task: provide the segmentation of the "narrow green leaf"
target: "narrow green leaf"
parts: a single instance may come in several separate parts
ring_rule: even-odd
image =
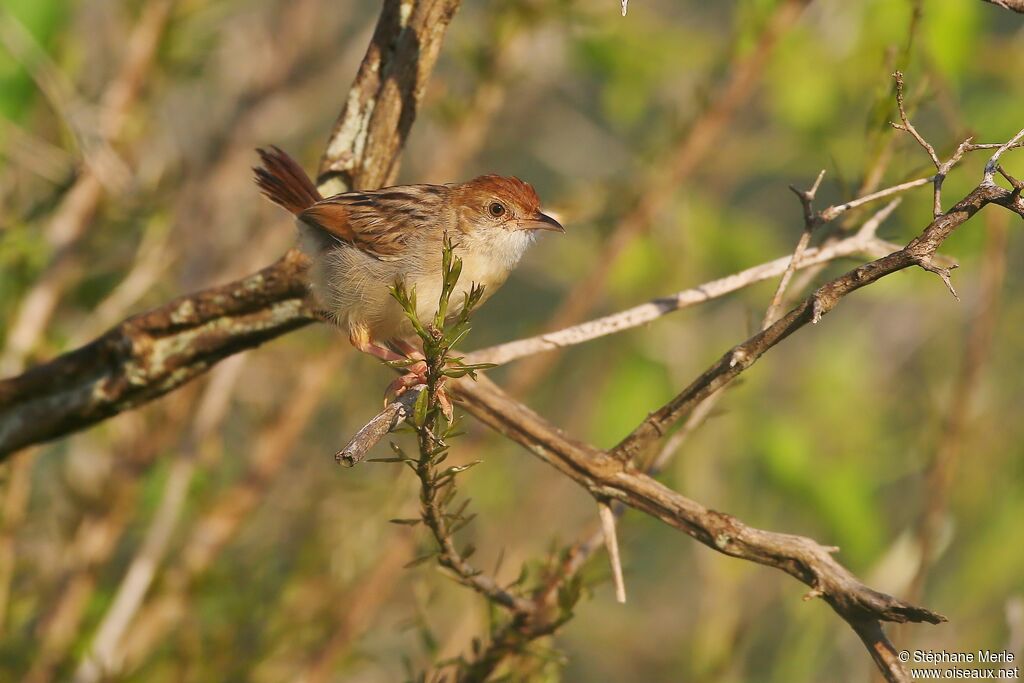
[[[413,411],[414,423],[418,428],[422,428],[426,424],[427,417],[429,393],[427,390],[423,390],[417,397]]]
[[[449,475],[449,474],[453,475],[461,473],[483,462],[482,460],[476,460],[461,466],[453,466],[448,468],[443,472],[441,476]]]
[[[454,534],[460,531],[473,521],[477,516],[476,512],[469,515],[453,523],[449,529],[450,534]]]
[[[424,555],[420,556],[405,564],[402,568],[412,568],[422,564],[438,556],[438,552],[434,551]]]
[[[442,507],[447,507],[458,493],[454,486],[449,486],[443,493],[441,499],[441,503]]]
[[[414,526],[419,524],[423,521],[421,518],[395,518],[389,520],[389,523],[400,525]]]
[[[460,517],[465,511],[470,503],[471,498],[466,498],[460,505],[451,515],[454,517]]]
[[[582,585],[580,577],[577,575],[561,585],[558,590],[557,599],[559,609],[566,615],[570,614],[580,597]]]

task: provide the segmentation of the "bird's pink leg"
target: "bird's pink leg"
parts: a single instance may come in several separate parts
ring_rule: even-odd
[[[453,420],[453,406],[450,398],[445,390],[444,385],[447,379],[446,377],[441,377],[438,381],[435,390],[435,397],[442,412],[446,417],[450,424]],[[412,343],[406,340],[399,339],[392,341],[392,344],[401,351],[409,358],[420,359],[424,359],[423,353]]]
[[[406,355],[397,353],[386,347],[373,343],[365,329],[360,328],[352,331],[350,340],[354,347],[363,352],[374,356],[384,361],[417,360],[407,368],[407,372],[393,381],[385,391],[385,397],[392,395],[398,397],[405,393],[409,388],[427,383],[427,366],[422,352],[407,340],[396,340],[391,342]],[[438,383],[435,393],[439,406],[450,423],[453,419],[453,408],[451,400],[444,388],[444,382],[446,378],[442,377]]]
[[[402,361],[407,359],[406,357],[391,350],[391,349],[372,343],[368,343],[364,345],[354,345],[360,351],[378,358],[385,362]]]
[[[435,391],[435,396],[442,412],[446,417],[450,424],[453,420],[453,406],[450,398],[444,388],[447,377],[441,377],[437,383]],[[423,353],[413,344],[406,340],[399,339],[391,341],[393,345],[404,353],[409,358],[424,359]]]
[[[411,359],[418,360],[408,367],[406,374],[399,377],[389,385],[385,392],[385,396],[393,394],[397,397],[401,395],[409,388],[417,385],[426,383],[427,366],[421,354],[408,344],[403,344],[403,350],[410,349],[416,354],[404,356],[395,352],[388,348],[373,342],[364,328],[354,328],[350,334],[350,340],[353,346],[360,351],[369,354],[386,362],[401,361]]]
[[[392,340],[392,344],[402,352],[408,358],[423,359],[424,357],[421,351],[412,343],[406,340],[400,339]]]

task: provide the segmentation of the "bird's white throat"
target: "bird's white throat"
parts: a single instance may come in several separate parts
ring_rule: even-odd
[[[493,289],[504,282],[534,239],[533,231],[521,230],[508,230],[500,228],[483,235],[478,234],[468,239],[476,239],[471,244],[465,237],[461,248],[457,247],[456,252],[463,261],[463,268],[459,284],[475,282],[484,285],[491,290],[488,294],[493,293]]]
[[[533,230],[508,229],[498,229],[488,234],[488,248],[482,250],[501,267],[510,270],[516,266],[527,249],[535,241],[535,234]]]

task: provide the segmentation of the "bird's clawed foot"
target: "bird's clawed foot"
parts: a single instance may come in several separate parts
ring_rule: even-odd
[[[392,397],[397,398],[413,387],[427,385],[427,366],[425,360],[418,360],[407,368],[407,372],[393,381],[388,387],[385,393],[385,403]],[[434,394],[439,407],[449,422],[453,422],[453,406],[444,386],[448,377],[442,377],[437,381]]]
[[[406,372],[388,385],[385,394],[385,403],[404,394],[411,388],[428,384],[428,368],[423,354],[411,344],[401,340],[392,343],[404,354],[404,356],[384,346],[371,342],[367,334],[354,332],[351,336],[351,343],[359,350],[374,356],[387,363],[391,363],[413,361],[406,368]],[[447,377],[441,377],[435,384],[435,398],[442,412],[450,423],[453,419],[453,408],[451,400],[444,388]]]
[[[424,360],[418,360],[407,368],[407,372],[397,378],[389,384],[385,392],[385,398],[392,396],[397,397],[402,395],[409,389],[416,386],[427,384],[427,366]]]

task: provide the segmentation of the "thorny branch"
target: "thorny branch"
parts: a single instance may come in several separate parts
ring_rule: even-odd
[[[844,296],[894,272],[916,265],[937,274],[948,284],[948,269],[934,264],[935,251],[949,235],[985,206],[992,203],[1003,206],[1024,217],[1024,205],[1019,192],[1007,190],[996,185],[979,185],[946,213],[932,221],[923,232],[905,247],[884,257],[858,267],[818,288],[814,293],[780,320],[732,349],[670,402],[649,416],[613,450],[622,460],[633,460],[665,433],[675,421],[687,413],[700,401],[749,367],[771,348],[807,323],[815,323],[835,307]]]
[[[851,623],[865,619],[938,623],[945,618],[929,610],[914,606],[866,587],[832,557],[833,550],[804,537],[753,529],[730,515],[711,510],[675,492],[609,453],[573,439],[527,407],[511,399],[485,377],[476,382],[459,381],[453,388],[465,401],[466,410],[483,422],[525,447],[532,453],[581,485],[596,497],[617,501],[646,513],[682,531],[709,547],[725,554],[781,569],[811,587],[814,596],[825,599],[839,615]]]
[[[818,190],[825,175],[825,170],[823,169],[810,189],[802,191],[793,186],[789,187],[800,200],[803,208],[804,228],[785,271],[784,271],[763,319],[762,328],[766,327],[773,322],[782,303],[791,278],[797,266],[803,258],[815,228],[819,224],[820,218],[814,213],[813,202]]]

